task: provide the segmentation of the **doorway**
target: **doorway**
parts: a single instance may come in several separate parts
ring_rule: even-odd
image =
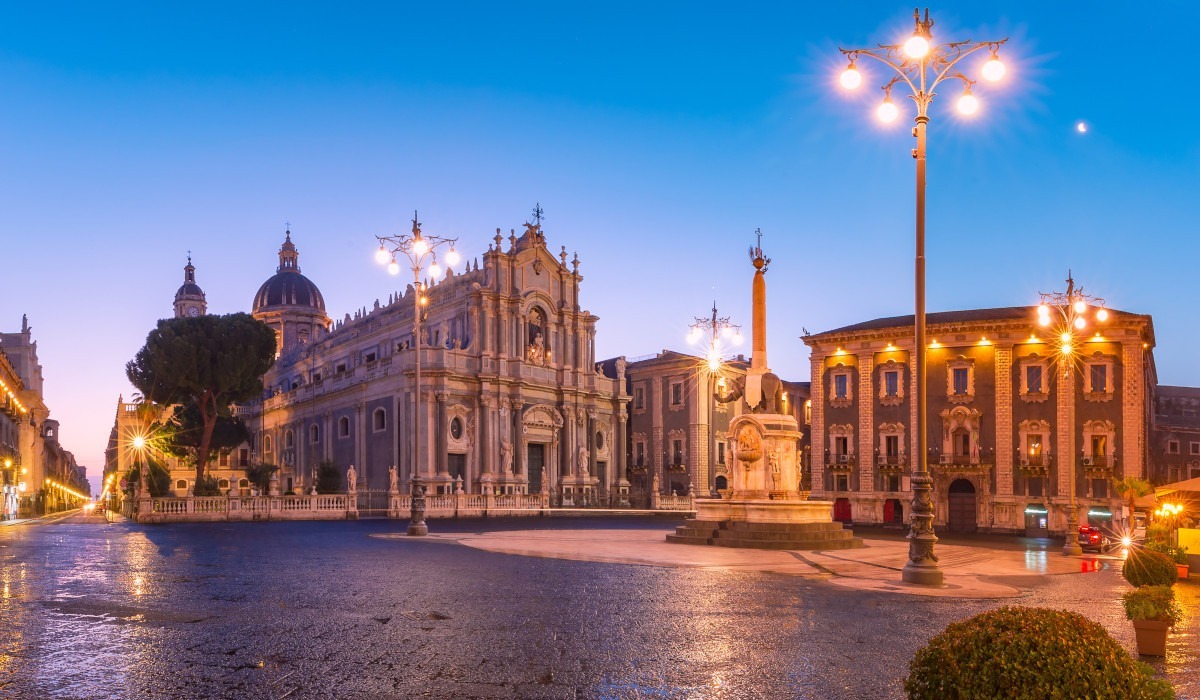
[[[976,494],[974,485],[967,479],[957,479],[950,485],[948,493],[948,529],[952,532],[975,532],[977,528],[976,515]]]
[[[852,517],[851,504],[847,498],[837,498],[834,503],[833,512],[833,520],[838,522],[847,523],[851,523]]]
[[[542,489],[545,460],[545,445],[542,443],[529,443],[527,455],[528,459],[528,493],[533,494],[540,493]]]
[[[884,524],[903,524],[904,520],[903,515],[903,505],[899,499],[889,499],[884,502]]]

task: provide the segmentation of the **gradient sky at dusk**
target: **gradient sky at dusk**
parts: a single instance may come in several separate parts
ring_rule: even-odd
[[[373,263],[374,234],[402,232],[417,208],[427,232],[460,237],[460,249],[473,258],[485,250],[496,228],[519,228],[537,201],[545,208],[548,244],[580,256],[585,307],[600,316],[597,357],[681,349],[692,316],[708,314],[712,301],[748,329],[750,269],[745,252],[759,226],[773,263],[769,274],[770,366],[788,380],[809,378],[801,327],[814,331],[912,311],[913,147],[906,118],[885,129],[872,116],[884,75],[869,65],[864,89],[847,98],[835,81],[844,64],[836,48],[900,41],[911,31],[911,5],[884,2],[806,3],[300,3],[104,4],[26,3],[9,7],[0,26],[0,239],[4,258],[0,329],[13,332],[28,313],[45,370],[47,399],[66,445],[96,478],[119,395],[132,393],[122,371],[158,318],[167,317],[190,249],[212,314],[249,310],[254,291],[275,269],[285,221],[290,221],[303,272],[319,285],[335,320],[404,286]],[[957,89],[948,86],[935,105],[929,140],[929,309],[942,310],[1034,303],[1038,292],[1062,289],[1067,272],[1114,308],[1154,315],[1160,383],[1200,385],[1194,287],[1200,195],[1199,97],[1183,49],[1192,45],[1200,11],[1192,2],[1158,2],[1129,13],[1101,3],[975,3],[933,7],[935,40],[1009,38],[1007,82],[977,87],[982,112],[969,121],[952,113]]]

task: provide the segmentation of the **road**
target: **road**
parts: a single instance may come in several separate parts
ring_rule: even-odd
[[[446,542],[379,539],[369,534],[404,531],[405,521],[202,524],[149,527],[75,517],[0,529],[0,696],[7,698],[410,698],[899,698],[911,654],[950,622],[1002,604],[1042,605],[1075,610],[1103,624],[1128,649],[1133,649],[1133,631],[1120,610],[1119,595],[1126,585],[1111,565],[1087,574],[1047,576],[1016,601],[934,598],[855,590],[812,579],[743,571],[668,568],[524,557],[482,551]],[[1200,698],[1200,584],[1177,585],[1188,612],[1166,659],[1154,665],[1185,697]],[[604,528],[671,529],[664,520],[519,519],[430,522],[438,533],[531,528]],[[1056,549],[1050,542],[1003,540],[997,546]]]

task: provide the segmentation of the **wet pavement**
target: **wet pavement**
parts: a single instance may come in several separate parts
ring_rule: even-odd
[[[1121,611],[1119,593],[1127,588],[1111,560],[1089,558],[1079,566],[1096,571],[1023,578],[1017,599],[966,599],[913,596],[838,586],[824,579],[718,567],[678,568],[518,556],[470,548],[445,540],[382,539],[368,535],[403,531],[405,521],[204,524],[146,527],[91,516],[0,529],[0,698],[410,698],[899,698],[911,654],[949,622],[1004,604],[1041,605],[1075,610],[1104,625],[1128,649],[1134,649],[1133,630]],[[1175,587],[1189,615],[1172,636],[1167,659],[1153,664],[1187,698],[1200,698],[1200,584],[1194,581]],[[674,523],[659,520],[494,520],[430,522],[437,533],[526,529],[671,531]],[[1033,557],[1059,556],[1056,543],[1000,539],[994,546]]]

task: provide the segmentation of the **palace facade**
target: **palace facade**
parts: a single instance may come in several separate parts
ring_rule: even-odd
[[[1111,477],[1151,477],[1151,431],[1156,381],[1153,328],[1150,316],[1110,310],[1107,322],[1084,342],[1069,370],[1052,341],[1038,328],[1036,307],[1012,307],[927,314],[927,460],[935,482],[935,525],[951,530],[1043,534],[1065,532],[1071,469],[1081,520],[1109,524],[1123,505],[1110,486]],[[912,494],[909,481],[914,461],[916,420],[913,339],[913,316],[878,319],[803,337],[812,354],[812,434],[811,467],[813,496],[834,500],[837,519],[866,523],[905,523]]]

